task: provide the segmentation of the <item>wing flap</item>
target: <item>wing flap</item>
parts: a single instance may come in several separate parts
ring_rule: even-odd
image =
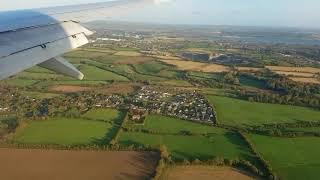
[[[63,39],[76,34],[83,33],[86,35],[90,35],[93,33],[77,23],[71,22],[65,22],[60,24],[54,24],[46,26],[36,27],[23,29],[16,31],[12,31],[0,34],[0,58],[31,48],[62,39]]]
[[[84,78],[84,75],[71,64],[63,58],[61,57],[56,57],[39,64],[39,66],[56,72],[68,76],[81,80]]]
[[[19,52],[15,53],[11,55],[0,59],[0,79],[4,79],[24,70],[36,65],[65,53],[71,50],[86,44],[88,43],[88,39],[86,38],[85,34],[81,33],[69,37],[52,42],[47,43],[40,46],[38,46]]]

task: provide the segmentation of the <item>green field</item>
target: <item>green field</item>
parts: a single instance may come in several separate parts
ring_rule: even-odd
[[[25,96],[37,99],[46,99],[53,98],[58,96],[62,96],[59,94],[50,93],[46,93],[31,91],[22,91],[21,94],[23,94]]]
[[[153,84],[157,85],[170,86],[174,86],[172,87],[176,86],[185,87],[189,87],[193,86],[187,81],[179,80],[166,80],[168,81],[157,82],[153,82]]]
[[[120,124],[123,120],[125,115],[126,114],[122,112],[115,109],[93,109],[85,113],[82,117],[84,118],[103,121],[109,122],[116,123]]]
[[[310,133],[308,132],[313,133],[320,133],[320,127],[306,127],[304,128],[286,128],[285,130],[289,131],[300,132],[305,132]]]
[[[147,146],[157,147],[161,145],[166,145],[175,160],[192,159],[197,159],[205,160],[216,157],[223,157],[229,159],[234,159],[238,158],[243,159],[251,159],[252,157],[249,150],[241,138],[236,134],[220,128],[217,128],[177,119],[156,115],[149,115],[146,120],[144,125],[137,125],[127,124],[127,126],[137,130],[141,129],[152,130],[158,134],[152,134],[137,132],[121,132],[118,140],[120,144],[126,145]],[[192,133],[189,135],[181,135],[181,131],[187,131]]]
[[[76,145],[97,144],[101,144],[103,140],[106,144],[110,138],[107,136],[112,134],[113,128],[111,124],[102,122],[85,120],[80,119],[62,118],[53,118],[48,120],[42,121],[31,121],[25,128],[21,129],[17,132],[13,138],[13,142],[17,143],[28,144],[43,144],[66,145]]]
[[[166,65],[161,63],[162,62],[153,61],[151,62],[144,63],[142,64],[138,64],[134,65],[135,69],[138,73],[145,74],[149,74],[153,75],[159,73],[160,73],[160,71],[164,70],[168,70],[170,67]]]
[[[210,102],[216,109],[218,116],[218,121],[220,124],[233,125],[258,125],[274,123],[294,123],[298,121],[320,121],[320,111],[318,111],[307,108],[294,106],[271,104],[258,103],[252,102],[231,98],[215,96],[207,96]]]
[[[288,138],[283,138],[271,137],[256,135],[250,135],[247,137],[252,141],[256,148],[267,161],[269,162],[276,174],[278,176],[282,179],[287,180],[312,180],[317,179],[319,175],[320,161],[320,157],[318,151],[320,147],[320,138],[314,137]]]
[[[131,145],[140,146],[151,146],[156,148],[162,145],[166,145],[168,149],[174,160],[180,160],[187,159],[192,160],[196,159],[205,160],[216,157],[221,157],[229,159],[237,159],[235,158],[244,159],[252,159],[249,149],[245,146],[244,142],[237,135],[230,133],[226,132],[222,132],[222,129],[217,129],[217,132],[207,137],[198,135],[196,136],[165,135],[148,134],[136,132],[124,132],[120,133],[119,140],[118,138],[119,143],[127,146]]]
[[[20,79],[14,78],[16,79],[11,79],[3,81],[2,83],[12,86],[23,87],[30,86],[38,82],[37,80],[25,79]]]
[[[105,81],[99,80],[101,81],[97,80],[71,80],[69,81],[51,81],[50,83],[53,85],[76,85],[89,86],[102,85],[106,85],[110,83]]]
[[[22,72],[16,75],[15,77],[22,79],[39,80],[69,80],[72,78],[64,76],[59,74],[49,73],[43,73],[29,72],[25,71],[23,72]]]
[[[194,79],[211,79],[218,80],[222,79],[223,75],[222,73],[212,73],[196,72],[188,72],[188,76]]]
[[[85,80],[107,80],[124,81],[129,81],[126,77],[118,75],[112,72],[101,69],[93,66],[85,65],[81,65],[79,69],[80,69],[81,72],[85,74]]]
[[[50,73],[48,74],[52,73],[50,74],[55,74],[55,72],[49,70],[41,67],[39,66],[35,66],[31,68],[25,71],[28,71],[26,72],[41,73]]]
[[[197,134],[218,133],[224,133],[225,131],[221,129],[218,129],[211,126],[203,125],[192,122],[187,121],[174,118],[167,117],[159,115],[150,115],[145,119],[144,126],[138,125],[132,125],[128,123],[128,126],[132,128],[139,129],[145,129],[158,132],[158,133],[173,134],[178,134],[182,131],[188,131],[192,133],[193,134]]]

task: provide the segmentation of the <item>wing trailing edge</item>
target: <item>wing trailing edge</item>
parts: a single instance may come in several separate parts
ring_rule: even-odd
[[[42,9],[2,12],[0,12],[0,80],[7,78],[33,66],[38,65],[46,68],[75,78],[82,79],[84,75],[59,55],[63,54],[88,43],[87,36],[92,34],[92,32],[80,25],[78,21],[88,21],[107,16],[117,14],[122,12],[126,12],[134,7],[139,7],[143,4],[153,2],[153,0],[121,0],[117,1],[112,1],[101,3],[96,3],[81,5],[58,7]]]
[[[88,43],[89,42],[86,36],[92,33],[90,31],[78,24],[73,22],[68,22],[68,25],[64,24],[50,25],[51,27],[40,27],[34,28],[30,32],[30,29],[26,29],[4,33],[0,33],[0,41],[7,41],[4,46],[0,46],[0,71],[0,79],[4,79],[9,77],[15,74],[51,59],[55,58],[63,54]],[[51,69],[60,72],[62,68],[55,68]],[[60,61],[61,66],[67,64]],[[63,74],[69,75],[70,73],[66,72]],[[67,65],[70,69],[71,65]],[[13,37],[11,39],[6,37]],[[12,41],[13,38],[16,41]],[[81,76],[75,76],[78,78]],[[15,39],[14,37],[19,37]],[[60,58],[57,59],[61,60]]]
[[[56,72],[61,74],[75,78],[81,80],[84,78],[84,75],[77,69],[71,64],[63,58],[59,56],[54,58],[53,58],[44,62],[39,64],[39,66]]]

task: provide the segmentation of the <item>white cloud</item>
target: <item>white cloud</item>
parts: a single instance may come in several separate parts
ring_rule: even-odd
[[[172,0],[154,0],[155,4],[168,3],[170,3],[174,1]]]

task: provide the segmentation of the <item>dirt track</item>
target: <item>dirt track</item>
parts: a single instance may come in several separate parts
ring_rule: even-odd
[[[79,151],[68,151],[46,150],[29,150],[7,149],[0,149],[0,169],[1,179],[6,180],[113,180],[128,179],[132,180],[149,179],[154,172],[157,163],[158,155],[157,153],[147,152],[104,152]]]

